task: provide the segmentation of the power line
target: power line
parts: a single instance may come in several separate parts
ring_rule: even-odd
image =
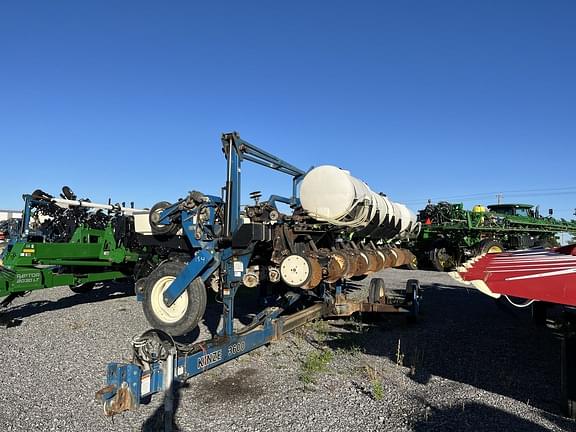
[[[506,196],[525,197],[538,196],[547,196],[576,195],[576,187],[572,187],[568,188],[560,188],[540,189],[507,191],[491,192],[472,194],[449,196],[445,196],[433,198],[423,198],[405,201],[407,203],[415,203],[430,200],[434,201],[447,200],[470,200],[484,198],[491,198],[502,194],[506,194]]]

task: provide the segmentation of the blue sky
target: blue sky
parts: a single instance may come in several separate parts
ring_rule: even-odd
[[[225,162],[220,149],[220,133],[237,129],[243,138],[305,169],[313,165],[333,164],[346,168],[377,190],[417,210],[430,198],[490,204],[501,191],[505,201],[522,201],[555,208],[557,216],[570,217],[576,204],[576,1],[358,1],[276,2],[102,1],[8,2],[0,3],[0,145],[3,163],[0,208],[21,208],[21,194],[40,187],[55,194],[64,183],[94,201],[135,201],[138,206],[149,206],[160,200],[172,201],[194,189],[217,195],[225,179]],[[265,193],[289,193],[289,178],[245,164],[244,191],[261,190]]]

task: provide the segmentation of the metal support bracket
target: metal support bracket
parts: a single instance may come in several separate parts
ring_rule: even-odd
[[[197,252],[194,257],[170,285],[163,295],[164,302],[169,308],[174,303],[179,296],[183,293],[186,288],[196,277],[201,276],[202,272],[208,267],[214,258],[212,254],[204,249]]]

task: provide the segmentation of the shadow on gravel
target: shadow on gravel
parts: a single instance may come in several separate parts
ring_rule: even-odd
[[[141,430],[143,432],[158,432],[162,431],[169,432],[177,432],[184,431],[177,424],[175,418],[180,405],[182,394],[189,385],[188,383],[184,383],[174,382],[173,397],[173,405],[171,410],[167,411],[164,403],[157,408],[154,412],[144,423]]]
[[[415,432],[431,431],[486,432],[498,431],[531,432],[544,432],[550,430],[546,428],[510,413],[479,403],[470,403],[463,406],[454,407],[447,409],[432,409],[427,417],[414,424],[412,430]],[[567,431],[572,430],[573,424],[567,420],[563,422],[559,419],[561,424],[557,425]]]
[[[133,284],[127,283],[110,283],[86,293],[80,294],[75,294],[71,292],[71,295],[55,301],[34,301],[6,309],[1,312],[3,317],[13,320],[17,320],[50,311],[54,311],[69,308],[77,305],[84,304],[95,303],[125,297],[134,296],[134,291]]]
[[[564,430],[569,431],[574,431],[576,428],[574,422],[564,417],[561,417],[550,413],[544,412],[540,412],[540,416],[546,419],[551,423]]]
[[[244,325],[250,324],[252,316],[260,312],[265,306],[259,303],[262,299],[259,295],[258,290],[244,287],[240,287],[236,297],[234,306],[235,320]],[[212,337],[216,336],[218,331],[222,324],[221,320],[223,309],[222,302],[212,290],[208,290],[208,300],[206,310],[204,314],[202,324],[204,324]],[[199,326],[191,332],[185,335],[173,338],[180,343],[185,343],[187,344],[199,341],[201,334]]]
[[[242,401],[259,397],[264,393],[257,381],[257,370],[252,368],[247,368],[236,372],[234,375],[221,379],[200,381],[196,386],[194,390],[194,397],[201,398],[207,403],[219,403],[223,401],[230,403],[242,403]],[[163,402],[144,423],[141,430],[143,432],[175,432],[184,431],[177,424],[176,419],[176,415],[181,403],[181,399],[185,396],[185,392],[190,386],[189,382],[179,382],[175,381],[174,384],[172,409],[167,411],[165,403],[166,396],[163,397]]]
[[[437,285],[424,286],[424,300],[422,306],[422,316],[416,324],[407,324],[406,317],[399,315],[380,316],[379,322],[362,327],[351,321],[340,326],[340,332],[334,332],[325,342],[334,349],[359,349],[368,354],[389,358],[392,362],[409,368],[409,376],[418,383],[426,385],[433,376],[449,379],[512,398],[552,413],[560,414],[560,345],[550,332],[532,324],[529,309],[517,309],[494,300],[477,292],[460,287]]]

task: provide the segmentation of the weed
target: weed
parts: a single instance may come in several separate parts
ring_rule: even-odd
[[[323,343],[326,341],[327,335],[329,330],[328,325],[326,322],[322,320],[318,320],[313,323],[312,327],[315,333],[315,338],[318,343]]]
[[[298,341],[302,341],[305,337],[305,330],[303,327],[299,327],[292,331],[291,333],[294,337],[294,339]]]
[[[380,380],[376,380],[372,381],[372,394],[375,400],[379,401],[383,399],[384,395],[384,390],[382,384]]]
[[[409,374],[414,377],[418,368],[419,370],[424,364],[424,350],[419,350],[417,346],[414,350],[414,352],[413,356],[411,360],[410,370]]]
[[[401,342],[399,338],[398,341],[396,356],[396,364],[399,366],[403,366],[404,362],[404,355],[401,350]]]
[[[363,349],[358,345],[351,343],[353,344],[347,344],[343,346],[336,349],[336,353],[339,355],[349,355],[356,356],[362,353],[363,353]]]
[[[329,350],[324,350],[320,351],[316,351],[309,353],[302,365],[299,377],[300,381],[306,384],[315,383],[315,378],[316,374],[326,371],[328,365],[332,360],[334,356],[333,352]]]
[[[356,332],[362,334],[364,331],[364,327],[361,316],[357,317],[356,316],[352,316],[350,319],[351,323],[352,323],[354,328]]]
[[[366,375],[370,381],[372,389],[371,393],[373,398],[378,401],[383,399],[384,395],[384,389],[381,381],[382,377],[381,371],[376,368],[369,365],[365,365],[364,370]]]
[[[373,367],[369,365],[365,365],[364,368],[366,375],[370,381],[374,381],[378,379],[380,375],[378,371]]]

